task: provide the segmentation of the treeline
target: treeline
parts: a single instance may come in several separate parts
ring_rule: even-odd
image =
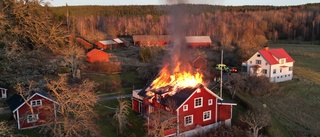
[[[184,35],[206,35],[210,36],[214,44],[239,55],[238,59],[243,60],[247,59],[251,54],[269,41],[285,40],[289,40],[293,42],[308,41],[313,41],[320,40],[320,4],[311,4],[296,6],[279,7],[273,6],[242,6],[238,7],[226,6],[196,5],[187,4],[177,5],[149,6],[80,6],[52,7],[52,10],[60,20],[66,20],[66,13],[69,12],[69,19],[74,22],[80,35],[94,42],[99,40],[117,37],[119,35],[166,35],[171,33],[173,27],[183,27]],[[184,21],[179,21],[180,25],[173,21],[178,17],[171,16],[177,12],[185,13],[178,18]]]

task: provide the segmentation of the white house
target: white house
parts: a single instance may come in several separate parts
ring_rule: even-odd
[[[254,75],[262,76],[263,75],[267,77],[269,77],[271,82],[280,82],[285,81],[292,80],[293,76],[293,67],[294,61],[291,57],[283,48],[269,49],[267,48],[269,47],[265,47],[265,48],[255,53],[250,59],[245,62],[242,63],[242,66],[247,69],[246,70],[247,73]]]

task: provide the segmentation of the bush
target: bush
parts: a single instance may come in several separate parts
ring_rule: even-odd
[[[121,62],[95,62],[97,63],[93,63],[88,66],[88,70],[91,71],[97,72],[108,73],[117,73],[121,71]]]

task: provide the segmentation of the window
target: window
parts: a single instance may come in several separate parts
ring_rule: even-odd
[[[273,69],[273,74],[276,74],[276,69]]]
[[[282,73],[282,68],[280,68],[280,73]]]
[[[206,121],[211,119],[211,110],[203,112],[203,121]]]
[[[153,113],[154,111],[154,107],[149,105],[149,113]]]
[[[256,60],[256,64],[261,64],[261,60]]]
[[[257,57],[260,57],[260,54],[257,54]]]
[[[33,123],[38,121],[38,114],[30,114],[32,115],[27,115],[27,123]]]
[[[269,63],[265,63],[266,67],[268,64]]]
[[[252,61],[250,61],[250,64],[252,64]]]
[[[184,125],[186,126],[194,124],[193,123],[193,115],[188,115],[190,116],[185,116],[184,119]]]
[[[31,100],[30,102],[31,106],[34,106],[32,107],[37,106],[41,106],[42,104],[42,103],[41,99],[37,100]]]
[[[161,98],[161,96],[157,94],[156,97],[157,102],[160,102]]]
[[[195,98],[194,103],[195,107],[194,105],[194,108],[202,107],[202,97],[198,97],[200,98]]]
[[[265,69],[263,69],[263,73],[266,74],[267,74],[267,70]]]
[[[280,64],[284,64],[285,63],[285,59],[280,59]]]
[[[183,105],[183,111],[187,111],[188,109],[188,105]]]
[[[289,67],[289,71],[292,71],[293,69],[293,67]]]
[[[287,75],[290,76],[290,74]]]
[[[209,106],[213,104],[213,100],[211,98],[210,100],[209,98],[208,103]]]

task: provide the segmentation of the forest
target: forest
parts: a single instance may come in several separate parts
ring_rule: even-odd
[[[320,35],[320,4],[317,3],[304,5],[279,7],[275,6],[239,6],[235,7],[231,6],[201,5],[184,4],[180,5],[144,6],[75,6],[51,7],[55,17],[60,20],[66,20],[67,15],[74,20],[79,34],[92,42],[100,40],[108,39],[123,35],[127,36],[134,35],[165,35],[169,34],[173,23],[170,18],[171,11],[178,10],[185,12],[183,19],[185,25],[183,35],[192,36],[198,36],[205,35],[210,36],[213,41],[213,45],[216,45],[233,53],[237,53],[237,61],[232,63],[240,62],[246,60],[250,54],[250,50],[255,51],[268,43],[268,41],[275,42],[278,40],[288,40],[292,43],[298,43],[304,41],[311,41],[319,45]]]

